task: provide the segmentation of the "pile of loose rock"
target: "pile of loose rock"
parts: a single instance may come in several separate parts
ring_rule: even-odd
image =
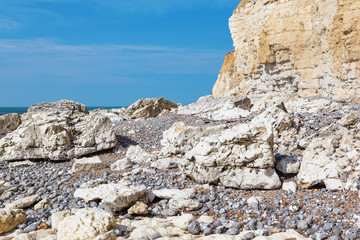
[[[31,107],[28,113],[22,115],[0,116],[1,129],[0,158],[14,161],[0,161],[0,239],[218,239],[358,239],[360,235],[360,221],[358,196],[360,148],[359,129],[360,105],[350,101],[336,101],[321,98],[297,99],[253,111],[248,99],[237,99],[233,98],[223,99],[223,108],[220,100],[208,111],[207,116],[216,116],[210,112],[225,111],[227,117],[232,110],[235,117],[218,120],[204,116],[203,101],[168,112],[161,110],[162,114],[154,118],[144,112],[143,118],[110,121],[101,111],[87,112],[85,106],[69,101],[39,104]],[[239,115],[239,106],[246,107],[249,114],[245,116]],[[8,118],[20,120],[9,126]],[[181,113],[186,108],[192,110],[190,114]],[[228,102],[241,103],[230,108]],[[143,111],[154,108],[142,106]],[[67,159],[72,161],[49,161]]]

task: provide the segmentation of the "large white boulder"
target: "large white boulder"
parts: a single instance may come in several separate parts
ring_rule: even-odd
[[[94,200],[101,200],[105,206],[114,211],[119,211],[130,206],[133,202],[139,201],[148,202],[148,192],[147,188],[143,185],[139,186],[133,186],[128,182],[120,182],[116,184],[114,183],[105,184],[101,184],[97,186],[88,188],[80,188],[75,191],[74,196],[82,199],[87,202]]]
[[[64,100],[52,103],[43,103],[32,105],[25,114],[21,115],[21,124],[13,131],[9,133],[0,140],[0,160],[42,159],[59,160],[66,160],[90,154],[95,152],[112,148],[116,146],[117,142],[111,122],[108,118],[99,113],[88,113],[85,105],[67,100]]]
[[[360,140],[357,136],[359,130],[345,128],[337,125],[333,125],[326,130],[324,130],[325,134],[320,133],[319,137],[314,139],[308,146],[304,152],[302,161],[298,177],[300,187],[307,188],[317,185],[325,185],[326,188],[330,190],[358,190],[360,186],[359,185],[358,180],[360,176]]]
[[[57,239],[77,240],[81,240],[94,239],[98,236],[108,232],[116,226],[116,221],[115,217],[111,214],[103,210],[96,208],[89,208],[87,209],[74,209],[65,213],[67,214],[62,214],[63,218],[57,220],[54,228],[53,224],[53,230],[57,230]],[[62,215],[58,213],[57,215]]]
[[[259,121],[256,125],[252,124],[239,124],[227,129],[226,125],[221,125],[206,128],[187,126],[183,123],[176,123],[168,130],[164,132],[164,136],[162,142],[161,156],[167,157],[174,156],[179,159],[179,166],[185,173],[201,183],[216,183],[221,182],[223,185],[243,189],[272,189],[280,187],[281,183],[279,178],[274,169],[273,136],[273,130],[272,125],[265,122]]]

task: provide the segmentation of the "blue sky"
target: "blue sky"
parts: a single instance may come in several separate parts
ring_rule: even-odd
[[[232,42],[228,26],[228,20],[240,0],[64,0],[0,0],[0,106],[27,106],[39,102],[69,99],[84,103],[89,106],[117,106],[128,105],[140,98],[163,96],[168,99],[185,104],[195,101],[200,96],[210,94],[226,53],[232,50]]]

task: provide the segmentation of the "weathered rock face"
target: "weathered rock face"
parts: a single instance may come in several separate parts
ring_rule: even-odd
[[[306,0],[302,1],[290,0],[285,1],[275,0],[242,0],[229,21],[230,29],[234,43],[235,51],[230,53],[225,57],[225,61],[213,90],[213,95],[217,97],[231,95],[247,96],[256,98],[261,97],[266,93],[270,92],[274,95],[288,95],[310,96],[314,95],[331,96],[337,98],[360,97],[360,2],[349,0],[334,0],[322,1]]]
[[[330,190],[356,190],[360,189],[360,184],[359,180],[360,174],[360,140],[357,136],[359,135],[359,129],[350,129],[337,125],[333,125],[322,133],[310,143],[304,152],[302,162],[298,176],[300,187],[307,188],[317,185],[325,185],[326,188]]]
[[[251,102],[249,98],[232,97],[216,98],[210,95],[206,96],[200,97],[196,103],[193,103],[183,107],[178,107],[177,113],[180,114],[194,115],[214,120],[226,120],[242,118],[248,117],[250,114]]]
[[[156,117],[162,113],[170,111],[170,110],[178,108],[178,104],[171,101],[167,100],[162,97],[154,98],[140,99],[131,105],[127,108],[114,109],[108,110],[98,109],[93,112],[100,112],[109,117],[113,123],[114,122],[124,120],[134,119],[141,118],[147,118]]]
[[[94,239],[98,236],[109,231],[116,226],[116,220],[112,215],[105,211],[100,209],[94,208],[90,208],[86,209],[75,209],[71,211],[60,212],[56,213],[54,217],[51,217],[54,223],[52,228],[58,230],[57,239],[72,239],[76,240],[81,239]],[[110,237],[105,239],[111,239]]]
[[[86,109],[85,105],[66,100],[53,103],[44,103],[36,104],[30,107],[27,113],[22,115],[21,124],[13,131],[9,133],[0,140],[0,160],[6,160],[37,159],[66,160],[115,147],[117,142],[110,120],[106,117],[99,113],[88,113]]]
[[[3,233],[10,231],[16,227],[18,225],[26,221],[27,217],[25,213],[18,209],[17,210],[7,209],[0,209],[0,234]]]
[[[12,114],[1,115],[0,118],[0,139],[10,132],[14,131],[21,123],[21,118],[19,114],[14,113]]]
[[[225,125],[207,128],[195,127],[188,127],[181,123],[175,123],[172,128],[164,132],[164,137],[162,141],[163,148],[161,154],[168,157],[173,156],[179,158],[179,166],[184,172],[199,182],[212,183],[216,183],[220,182],[225,186],[233,187],[243,189],[271,189],[278,188],[281,184],[279,178],[274,170],[273,135],[272,125],[263,123],[259,121],[256,126],[251,124],[240,124],[228,129]]]

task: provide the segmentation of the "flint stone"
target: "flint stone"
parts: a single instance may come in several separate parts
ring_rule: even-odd
[[[24,223],[27,219],[27,215],[19,209],[12,209],[7,208],[3,209],[0,209],[0,234],[8,232],[12,230],[17,226],[22,223]]]
[[[66,100],[62,100],[54,103],[43,103],[32,105],[25,114],[22,114],[21,124],[16,129],[0,139],[0,160],[46,159],[53,160],[67,160],[79,157],[99,151],[113,148],[118,144],[113,129],[111,122],[108,118],[99,113],[89,113],[86,109],[85,105]]]
[[[278,155],[280,154],[276,155],[275,154],[276,162],[275,168],[279,171],[285,174],[295,174],[299,172],[300,166],[300,161],[299,161],[297,156],[295,155],[286,156],[284,155]]]
[[[53,230],[58,230],[57,238],[60,239],[76,240],[81,239],[94,239],[98,236],[102,234],[106,233],[116,226],[116,221],[114,217],[109,213],[103,210],[96,208],[87,208],[85,209],[74,209],[63,214],[65,217],[56,223],[56,229],[53,224]],[[61,215],[59,212],[58,215]]]
[[[134,202],[139,201],[148,202],[148,191],[144,185],[138,186],[131,186],[131,183],[127,182],[121,182],[117,184],[114,183],[104,184],[91,188],[80,188],[75,191],[74,196],[82,199],[86,202],[97,200],[101,200],[104,205],[113,211],[119,211],[128,207]]]

